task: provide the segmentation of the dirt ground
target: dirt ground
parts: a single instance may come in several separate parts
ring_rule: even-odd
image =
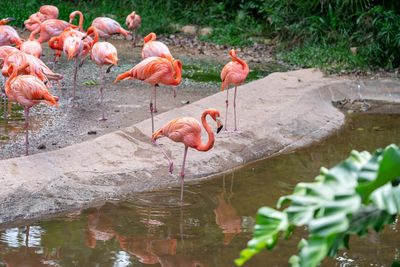
[[[53,94],[59,97],[59,108],[51,107],[41,103],[30,110],[29,154],[33,154],[58,149],[76,143],[92,139],[96,137],[134,124],[150,117],[149,104],[151,86],[141,81],[121,81],[117,84],[112,84],[117,76],[133,67],[135,63],[129,62],[132,58],[132,50],[131,41],[120,37],[115,37],[109,41],[118,49],[119,65],[114,67],[105,75],[104,88],[104,100],[106,121],[97,121],[101,116],[101,110],[99,85],[84,85],[83,82],[98,81],[99,73],[99,68],[93,61],[89,60],[78,70],[77,87],[77,94],[74,107],[72,107],[73,81],[74,61],[67,61],[64,54],[56,67],[56,72],[63,75],[61,94],[58,89],[55,83]],[[157,90],[157,108],[159,113],[190,103],[214,93],[219,92],[219,85],[192,81],[183,79],[180,85],[176,87],[177,97],[173,97],[170,86],[161,85]],[[164,39],[175,58],[181,59],[183,63],[188,60],[192,62],[197,60],[208,59],[225,64],[230,60],[228,47],[207,47],[203,44],[192,42],[184,37],[175,37],[180,42],[172,42],[170,38]],[[0,124],[3,135],[7,135],[6,140],[0,140],[0,159],[17,157],[24,153],[24,120]],[[48,44],[44,42],[42,59],[46,64],[49,56],[54,54],[48,47]],[[141,60],[142,38],[137,43],[134,56],[137,63]],[[21,37],[28,38],[28,31],[21,32]],[[249,64],[257,64],[262,61],[258,60]],[[250,49],[250,53],[254,53],[259,50]],[[247,52],[244,56],[248,58]]]

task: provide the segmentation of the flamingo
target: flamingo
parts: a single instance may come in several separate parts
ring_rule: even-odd
[[[217,122],[217,133],[219,133],[223,126],[220,119],[220,114],[218,110],[214,109],[207,109],[202,114],[201,121],[209,137],[208,141],[205,145],[201,141],[201,125],[196,119],[189,117],[179,118],[172,120],[159,129],[157,132],[152,135],[152,142],[157,145],[163,154],[165,155],[169,162],[169,169],[172,174],[173,168],[173,162],[167,154],[161,147],[156,140],[165,136],[176,142],[182,142],[185,146],[184,154],[181,172],[181,204],[183,199],[184,170],[188,147],[194,148],[199,151],[208,151],[214,146],[214,134],[210,127],[206,121],[206,116],[210,115],[213,120]]]
[[[232,61],[226,64],[223,68],[221,72],[221,79],[222,81],[221,90],[227,89],[226,108],[225,126],[224,131],[228,133],[227,126],[228,98],[229,89],[229,85],[232,84],[235,86],[234,99],[234,104],[233,102],[234,110],[234,114],[235,128],[234,132],[241,132],[237,130],[236,115],[236,101],[237,87],[244,82],[249,72],[249,68],[247,64],[242,60],[236,56],[236,52],[233,48],[229,53],[232,57]]]
[[[13,63],[18,66],[20,66],[28,62],[30,67],[23,70],[25,74],[33,74],[40,78],[44,82],[51,80],[57,81],[59,86],[59,90],[61,90],[60,80],[64,77],[63,76],[52,71],[45,65],[43,61],[31,55],[19,51],[17,52],[11,53],[5,58],[4,64],[2,68],[2,72],[3,76],[9,76],[9,72],[8,70],[9,66]],[[49,83],[46,84],[50,87]]]
[[[69,23],[72,24],[72,22],[77,14],[78,16],[79,14],[79,26],[78,26],[80,31],[83,32],[84,32],[83,28],[82,24],[83,26],[83,16],[82,12],[78,11],[75,11],[71,13],[69,17],[70,17],[70,19]]]
[[[142,58],[144,59],[150,57],[160,57],[164,55],[172,62],[173,62],[173,58],[171,53],[167,46],[163,43],[158,41],[156,41],[156,34],[152,32],[152,33],[148,34],[144,39],[144,45],[142,51]],[[172,86],[172,90],[174,97],[176,97],[176,93],[174,87],[175,86]]]
[[[40,33],[40,37],[36,40],[41,43],[46,42],[48,42],[51,38],[51,37],[60,35],[67,27],[71,26],[71,24],[65,21],[56,19],[51,19],[41,22],[33,17],[32,21],[37,23],[40,25],[31,33],[30,37],[33,36],[33,37],[38,33]]]
[[[0,68],[3,68],[4,62],[6,57],[10,54],[14,52],[20,52],[17,48],[9,46],[0,46]],[[4,99],[4,114],[3,112],[4,120],[8,119],[7,118],[7,98],[5,93],[3,93],[0,89],[0,97],[1,95]],[[3,83],[4,83],[4,76],[1,75]]]
[[[61,51],[63,51],[64,47],[64,41],[69,37],[73,36],[81,38],[85,37],[83,41],[86,49],[85,49],[83,54],[87,54],[89,51],[89,47],[90,47],[93,40],[89,37],[86,38],[86,34],[83,32],[76,30],[79,26],[72,25],[71,26],[66,28],[59,36],[52,37],[49,41],[49,47],[52,49],[57,51],[56,54],[54,61],[57,62],[59,57],[61,56]]]
[[[25,27],[30,31],[34,31],[40,25],[30,20],[33,18],[42,22],[49,19],[57,19],[58,17],[59,11],[57,7],[56,6],[48,5],[44,5],[38,10],[40,11],[36,13],[31,15],[24,23]]]
[[[99,66],[99,71],[100,75],[99,76],[101,85],[100,86],[101,99],[102,113],[102,117],[100,120],[104,121],[106,119],[104,115],[103,92],[104,74],[102,70],[102,66],[107,65],[112,65],[107,69],[107,73],[110,71],[111,67],[118,64],[118,60],[117,51],[115,47],[111,44],[107,42],[97,42],[98,38],[97,29],[94,27],[90,27],[87,32],[88,36],[93,33],[95,34],[95,38],[92,44],[93,44],[91,51],[91,57],[94,62]]]
[[[13,102],[18,102],[24,106],[25,117],[26,139],[26,151],[25,155],[28,156],[28,147],[29,143],[28,138],[29,114],[29,108],[41,102],[44,102],[50,106],[55,105],[58,107],[58,98],[53,96],[48,92],[47,88],[43,82],[35,76],[29,75],[17,75],[19,71],[23,70],[30,65],[26,63],[18,68],[15,64],[11,64],[8,69],[9,77],[5,85],[5,89],[8,99]]]
[[[86,49],[83,41],[82,38],[75,36],[71,36],[66,38],[64,42],[63,49],[64,53],[68,56],[68,60],[75,58],[74,82],[74,86],[73,99],[75,99],[76,93],[76,88],[77,72],[79,64],[78,63],[78,58],[83,55],[85,50],[88,51],[88,50],[87,46]]]
[[[98,31],[99,37],[107,39],[113,34],[118,34],[116,33],[123,34],[127,38],[130,33],[130,32],[122,28],[118,22],[110,18],[106,17],[96,17],[98,18],[94,19],[91,26],[95,27]]]
[[[6,25],[4,25],[10,21],[16,20],[13,18],[6,18],[1,20],[0,21],[0,46],[15,44],[16,45],[20,45],[23,41],[19,36],[15,29],[13,27]]]
[[[38,58],[40,58],[42,54],[42,48],[41,43],[34,39],[34,37],[30,37],[27,41],[23,42],[21,45],[17,46],[19,50],[27,54],[33,55],[34,56]]]
[[[160,83],[167,85],[178,85],[181,81],[181,73],[182,65],[179,60],[174,60],[172,64],[170,60],[165,58],[165,55],[161,55],[164,57],[150,57],[143,60],[138,64],[130,70],[118,76],[114,82],[115,83],[122,79],[136,79],[141,80],[153,86],[153,90],[150,99],[150,107],[152,122],[152,133],[154,133],[154,125],[153,112],[157,112],[156,105],[156,86]],[[154,110],[152,99],[154,94]]]
[[[132,44],[133,50],[132,57],[134,54],[134,50],[136,43],[136,31],[140,28],[141,24],[141,18],[139,15],[138,16],[134,10],[132,13],[127,16],[126,20],[126,24],[127,28],[133,31],[132,36]],[[132,58],[131,62],[135,62],[134,58]]]

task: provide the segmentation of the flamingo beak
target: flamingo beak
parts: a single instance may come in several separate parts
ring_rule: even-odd
[[[88,36],[83,36],[82,39],[83,40]]]
[[[13,21],[17,19],[10,17],[9,17],[8,16],[7,21]]]
[[[216,118],[217,126],[217,133],[218,133],[222,130],[223,126],[221,121],[219,117]]]

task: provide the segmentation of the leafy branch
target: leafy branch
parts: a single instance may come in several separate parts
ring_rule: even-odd
[[[288,207],[281,211],[266,207],[259,209],[257,216],[253,239],[248,242],[248,247],[240,252],[240,258],[236,259],[235,263],[240,266],[253,256],[265,248],[271,249],[276,245],[280,232],[284,233],[286,239],[290,236],[295,226],[308,226],[309,232],[308,240],[302,240],[298,247],[300,255],[293,255],[288,262],[293,266],[317,266],[326,256],[335,257],[339,249],[344,247],[348,248],[349,239],[351,234],[365,236],[370,228],[381,231],[385,225],[393,222],[395,215],[400,213],[400,187],[398,182],[400,175],[400,150],[398,146],[392,144],[384,149],[379,149],[372,155],[366,151],[360,152],[352,151],[350,157],[331,169],[321,168],[320,173],[313,183],[299,183],[295,188],[293,194],[281,197],[276,205],[278,209],[290,203]]]

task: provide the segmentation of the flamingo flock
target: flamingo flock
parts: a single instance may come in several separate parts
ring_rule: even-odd
[[[107,74],[113,66],[117,65],[119,60],[117,50],[108,40],[113,34],[122,34],[127,38],[132,34],[132,46],[134,50],[136,43],[136,33],[142,22],[141,17],[134,11],[126,17],[126,25],[131,31],[126,30],[116,21],[107,17],[99,17],[93,20],[91,26],[86,32],[83,28],[83,14],[79,11],[71,12],[69,22],[58,19],[59,11],[57,7],[49,5],[44,5],[23,23],[31,33],[28,40],[21,39],[13,28],[5,24],[15,19],[10,17],[0,20],[0,64],[2,75],[8,78],[5,84],[5,97],[11,102],[17,102],[23,106],[25,111],[26,147],[25,156],[29,154],[28,128],[29,124],[29,109],[33,106],[42,102],[52,106],[58,107],[58,97],[52,95],[51,79],[57,81],[61,90],[60,81],[64,76],[54,72],[55,64],[63,52],[68,59],[74,59],[75,63],[73,100],[76,95],[76,85],[78,69],[89,56],[99,67],[99,71],[101,106],[101,121],[105,120],[103,97],[104,83],[104,75],[103,66],[108,66]],[[189,146],[199,151],[208,151],[213,147],[215,140],[214,133],[206,121],[206,117],[210,116],[217,124],[217,134],[223,127],[219,111],[215,109],[206,109],[201,116],[201,125],[195,118],[187,117],[174,119],[155,131],[153,115],[157,112],[156,99],[156,89],[159,84],[171,85],[174,98],[176,94],[174,87],[180,84],[182,80],[182,64],[180,60],[174,58],[169,49],[164,43],[157,41],[155,33],[149,33],[144,39],[144,43],[142,51],[142,61],[118,76],[113,83],[123,80],[140,80],[152,86],[152,90],[149,103],[152,125],[152,135],[151,142],[156,145],[169,161],[169,171],[173,172],[173,163],[171,159],[157,141],[160,137],[167,137],[175,142],[184,143],[184,152],[181,170],[181,203],[183,203],[184,170]],[[230,84],[235,86],[233,105],[234,109],[234,132],[238,132],[236,119],[236,103],[237,87],[244,82],[249,72],[248,65],[236,55],[235,49],[231,49],[230,54],[232,61],[226,64],[221,72],[222,89],[227,91],[225,125],[224,132],[228,132],[227,128],[228,94]],[[55,52],[52,71],[41,59],[42,53],[42,44],[47,43]],[[208,134],[208,141],[204,145],[201,141],[202,125]],[[79,25],[72,24],[77,14],[79,18]],[[99,38],[105,39],[99,43]]]

